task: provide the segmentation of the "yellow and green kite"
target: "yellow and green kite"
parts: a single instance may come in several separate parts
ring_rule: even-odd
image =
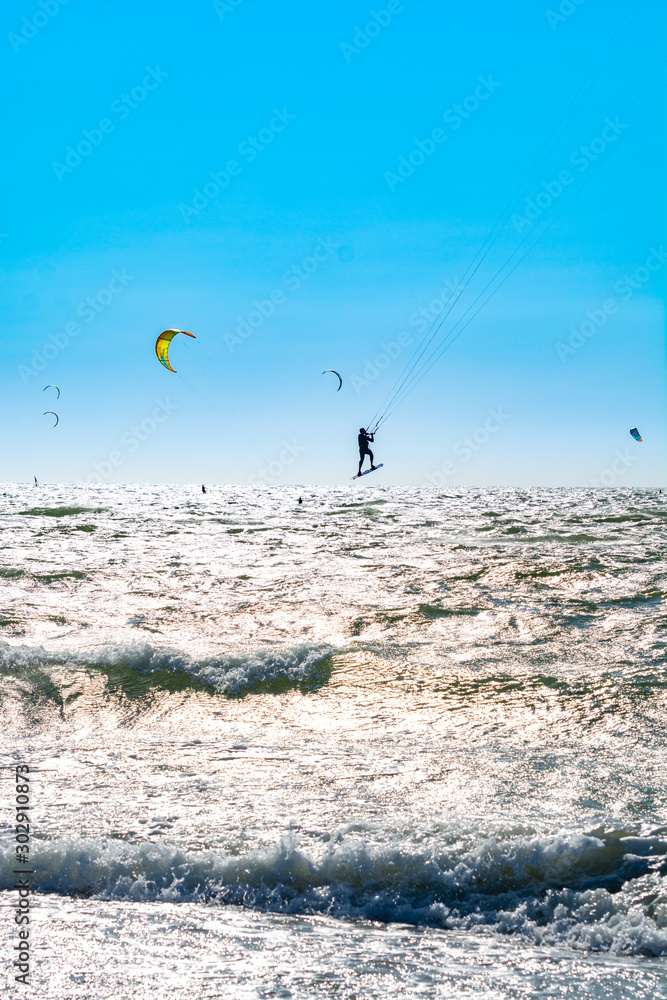
[[[156,354],[159,361],[169,370],[176,373],[176,370],[172,368],[169,362],[168,353],[169,346],[173,338],[178,334],[183,334],[196,340],[195,335],[183,330],[167,329],[158,336],[155,347]]]

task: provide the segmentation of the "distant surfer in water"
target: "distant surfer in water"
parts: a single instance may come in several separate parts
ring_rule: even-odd
[[[362,466],[365,456],[369,455],[371,466],[371,470],[375,469],[373,452],[369,449],[369,443],[374,443],[374,433],[369,433],[362,427],[359,431],[358,440],[360,456],[357,478],[362,475]]]
[[[205,485],[202,485],[201,490],[202,488],[202,493],[206,494],[206,489]]]

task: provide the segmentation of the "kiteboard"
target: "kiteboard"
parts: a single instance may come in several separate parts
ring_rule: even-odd
[[[361,473],[361,477],[378,470],[383,467],[383,463],[379,463],[376,467],[372,469],[368,469]],[[353,480],[360,477],[358,475],[354,475]]]

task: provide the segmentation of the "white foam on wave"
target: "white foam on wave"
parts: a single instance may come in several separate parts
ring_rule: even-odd
[[[0,668],[16,671],[27,670],[55,665],[104,669],[125,668],[144,675],[151,675],[163,671],[176,675],[185,674],[223,694],[237,696],[262,686],[278,686],[282,683],[316,685],[328,680],[327,662],[333,651],[328,646],[301,644],[286,649],[205,655],[198,657],[167,647],[159,647],[146,643],[111,645],[89,650],[46,650],[42,647],[11,646],[3,642],[0,646]]]
[[[136,901],[187,901],[240,905],[259,910],[298,914],[325,913],[338,918],[430,925],[446,929],[518,935],[536,944],[621,954],[667,955],[667,895],[654,868],[667,843],[655,836],[627,840],[617,834],[606,837],[579,834],[548,838],[533,837],[483,841],[473,849],[425,853],[406,851],[404,847],[372,847],[357,840],[335,839],[316,857],[304,853],[292,833],[277,844],[239,856],[187,851],[161,842],[133,844],[124,841],[63,837],[50,841],[34,841],[31,883],[37,891]],[[10,889],[15,880],[13,855],[7,848],[0,856],[0,888]],[[619,882],[618,891],[611,891],[603,884],[612,874]]]

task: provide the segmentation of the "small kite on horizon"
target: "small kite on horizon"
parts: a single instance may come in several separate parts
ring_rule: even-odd
[[[59,387],[54,384],[48,384],[48,385],[44,387],[43,391],[47,391],[45,389],[52,388],[56,389],[58,395],[57,396],[58,400],[60,397],[60,391]]]
[[[45,415],[50,414],[55,416],[56,420],[55,424],[53,426],[54,428],[58,425],[59,421],[59,417],[57,413],[54,412],[56,411],[44,411],[43,415]]]
[[[630,433],[633,438],[638,442],[642,442],[642,438],[637,428],[636,427],[631,429],[630,428]]]

